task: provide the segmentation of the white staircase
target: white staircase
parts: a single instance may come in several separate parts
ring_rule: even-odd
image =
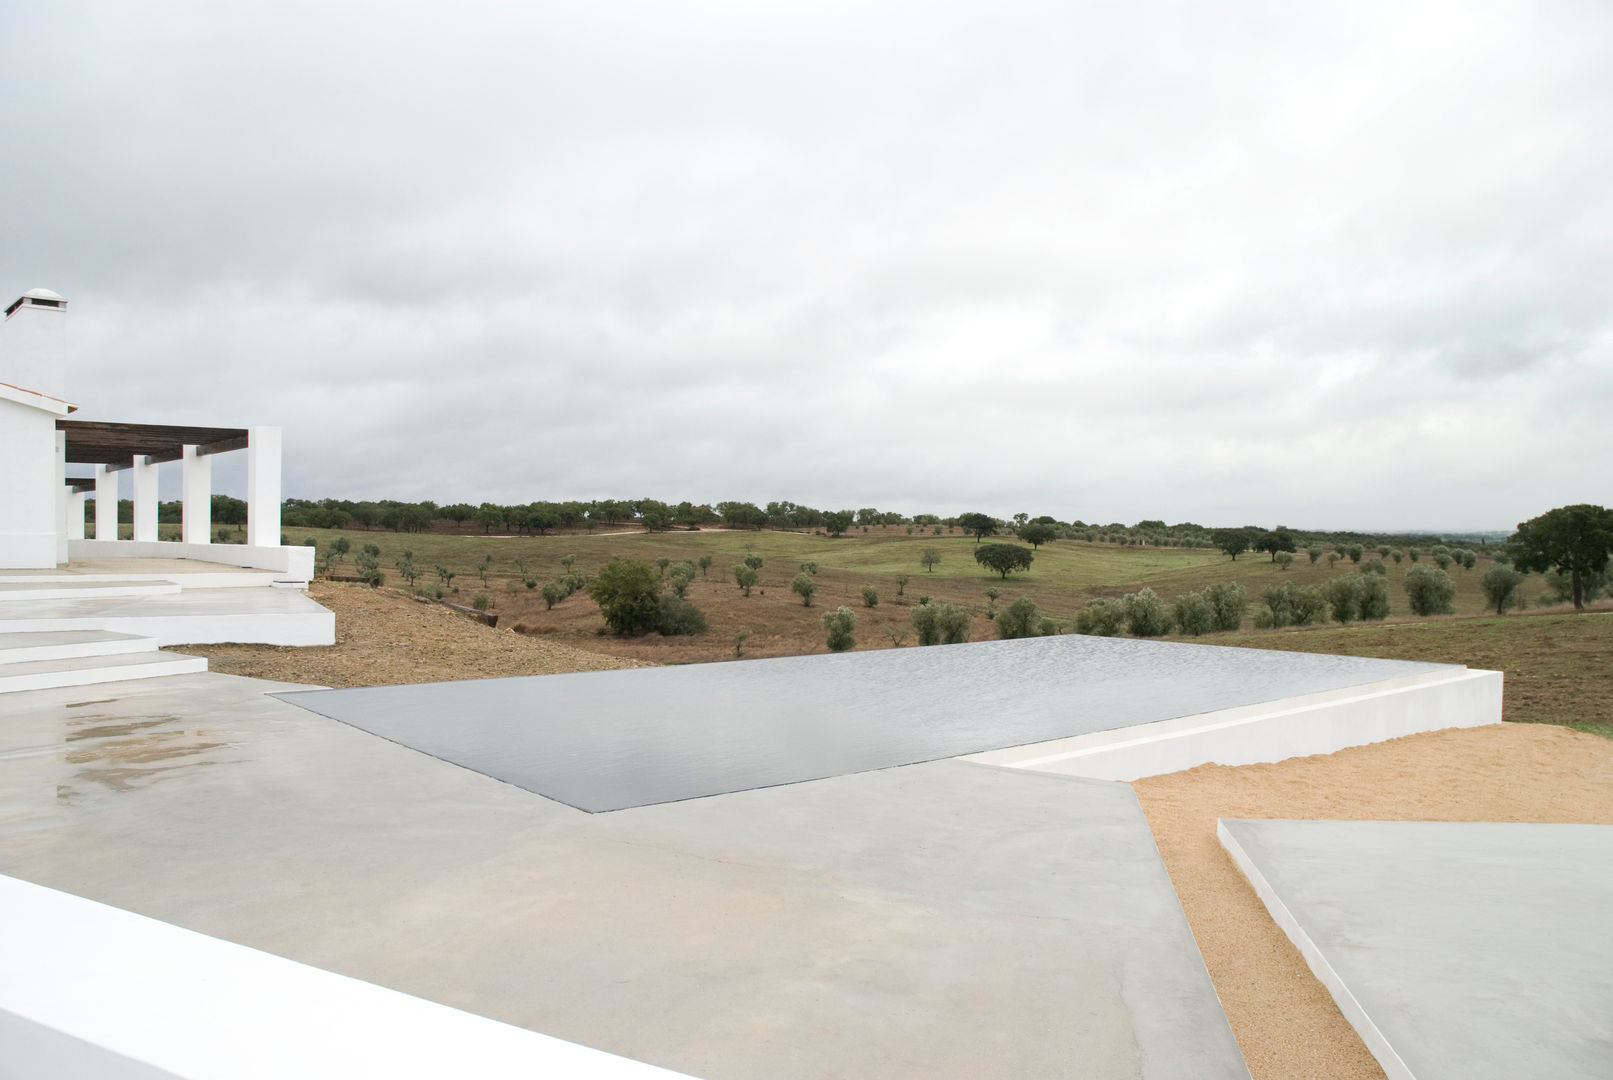
[[[0,693],[78,686],[207,671],[207,658],[160,651],[156,639],[104,630],[67,630],[59,631],[0,633]]]

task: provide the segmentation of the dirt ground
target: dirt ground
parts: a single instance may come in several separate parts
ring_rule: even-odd
[[[593,653],[565,644],[491,628],[439,605],[420,602],[389,591],[315,580],[308,595],[336,613],[336,646],[307,648],[228,644],[175,647],[170,650],[208,657],[213,672],[336,687],[367,686],[651,666],[638,661]]]
[[[1134,784],[1234,1032],[1256,1080],[1363,1080],[1385,1075],[1215,839],[1217,817],[1367,820],[1521,821],[1613,824],[1613,740],[1545,724],[1507,724],[1426,733],[1325,755],[1243,767],[1204,766],[1188,771],[1138,781]],[[1597,922],[1604,912],[1565,912],[1565,917]]]

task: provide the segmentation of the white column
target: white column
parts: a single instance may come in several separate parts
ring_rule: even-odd
[[[132,470],[133,478],[133,539],[138,542],[149,542],[158,540],[158,465],[147,455],[135,455]]]
[[[182,451],[182,541],[186,543],[205,544],[210,543],[211,519],[211,457],[198,455],[196,445],[184,445]]]
[[[66,433],[58,430],[55,435],[55,472],[57,509],[56,522],[56,561],[59,565],[69,562],[67,516],[69,512],[70,493],[66,485]]]
[[[261,426],[248,429],[247,522],[247,544],[251,546],[279,546],[281,539],[281,428],[276,426]]]
[[[119,535],[118,526],[119,485],[117,472],[109,472],[105,465],[97,463],[94,467],[96,506],[96,518],[95,535],[97,540],[117,540]]]
[[[88,492],[76,490],[70,493],[67,527],[67,536],[69,540],[77,539],[81,540],[85,539],[85,511]]]

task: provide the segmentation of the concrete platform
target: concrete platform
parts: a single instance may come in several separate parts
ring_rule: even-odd
[[[701,1077],[992,1077],[1175,1078],[1248,1077],[1133,793],[1119,785],[948,761],[591,816],[265,696],[278,685],[218,675],[192,675],[96,692],[51,691],[0,698],[0,872],[520,1026]]]
[[[75,581],[90,582],[159,580],[172,583],[182,588],[234,588],[267,586],[287,577],[284,573],[188,558],[131,558],[97,557],[77,559],[52,569],[0,569],[0,584],[25,584],[43,581]]]
[[[164,645],[244,641],[278,645],[326,645],[334,642],[334,614],[296,589],[258,588],[187,589],[166,595],[15,600],[0,601],[0,633],[102,629],[151,637]]]
[[[288,696],[296,704],[579,808],[605,811],[1027,746],[1035,759],[1066,752],[1040,749],[1050,741],[1144,731],[1151,742],[1145,755],[1132,754],[1131,777],[1174,771],[1211,760],[1235,763],[1322,752],[1420,729],[1500,721],[1500,676],[1450,665],[1072,635],[1022,640],[523,678],[334,690]],[[1290,714],[1297,698],[1334,693],[1358,699],[1388,688],[1404,692],[1393,723],[1375,707],[1269,724],[1245,722]],[[1448,695],[1458,684],[1479,691],[1470,699]],[[1248,712],[1225,723],[1228,709]]]
[[[1283,821],[1223,819],[1218,829],[1222,842],[1392,1080],[1514,1080],[1521,1077],[1597,1080],[1613,1077],[1613,937],[1605,923],[1613,904],[1613,825],[1483,823]]]

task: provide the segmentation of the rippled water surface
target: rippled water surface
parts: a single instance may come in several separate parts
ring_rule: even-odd
[[[284,693],[283,699],[399,743],[582,809],[597,812],[816,779],[1033,743],[1438,670],[1437,664],[1070,635],[1037,639],[506,679]]]

